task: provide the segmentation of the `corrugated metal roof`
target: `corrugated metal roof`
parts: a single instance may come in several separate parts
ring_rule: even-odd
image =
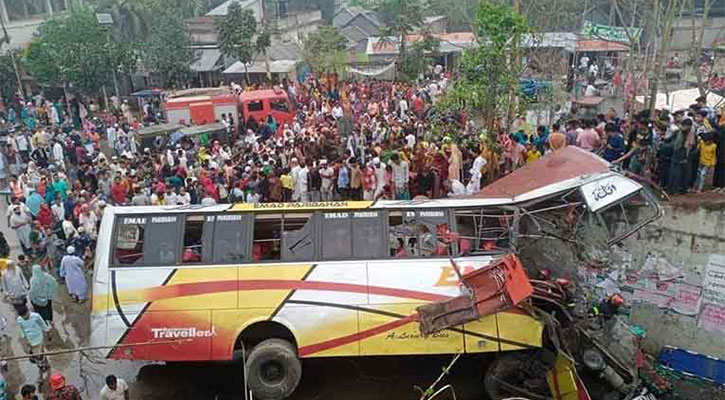
[[[342,6],[336,13],[333,18],[333,27],[340,29],[345,27],[358,16],[361,16],[367,19],[374,25],[380,27],[380,20],[378,15],[373,11],[367,10],[360,7],[348,6]]]
[[[526,35],[523,40],[522,46],[530,48],[562,48],[569,52],[574,53],[577,49],[578,35],[570,32],[545,32],[541,34]]]
[[[215,71],[221,68],[221,66],[217,65],[221,57],[221,51],[217,47],[212,49],[203,49],[197,50],[197,54],[198,58],[190,67],[193,71],[200,72],[204,72]]]
[[[239,2],[242,8],[246,8],[260,0],[228,0],[210,11],[205,15],[210,16],[227,16],[228,12],[229,5],[234,2]]]

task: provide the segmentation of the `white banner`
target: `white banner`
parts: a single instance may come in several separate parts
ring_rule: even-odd
[[[350,72],[365,76],[373,77],[381,75],[389,71],[394,68],[396,64],[395,62],[391,62],[390,64],[381,68],[366,70],[362,70],[350,67],[349,70]]]

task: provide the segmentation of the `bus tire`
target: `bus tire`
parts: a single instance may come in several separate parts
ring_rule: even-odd
[[[286,398],[294,392],[301,378],[301,364],[293,345],[286,340],[273,338],[265,340],[253,347],[246,359],[247,383],[254,396],[262,400],[281,400]]]

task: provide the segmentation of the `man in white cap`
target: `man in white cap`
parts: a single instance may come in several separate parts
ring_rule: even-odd
[[[65,278],[69,295],[74,301],[83,302],[86,300],[87,292],[87,285],[84,270],[84,263],[82,259],[75,254],[76,250],[74,246],[67,246],[67,254],[62,258],[60,268],[59,275]]]

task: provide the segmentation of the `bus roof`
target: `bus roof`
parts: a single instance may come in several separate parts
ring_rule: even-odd
[[[508,198],[514,200],[528,195],[536,198],[539,193],[543,195],[564,190],[572,184],[580,185],[582,181],[592,176],[608,173],[611,166],[609,162],[590,152],[575,146],[567,146],[518,169],[503,178],[498,180],[483,188],[475,197],[480,198]]]

